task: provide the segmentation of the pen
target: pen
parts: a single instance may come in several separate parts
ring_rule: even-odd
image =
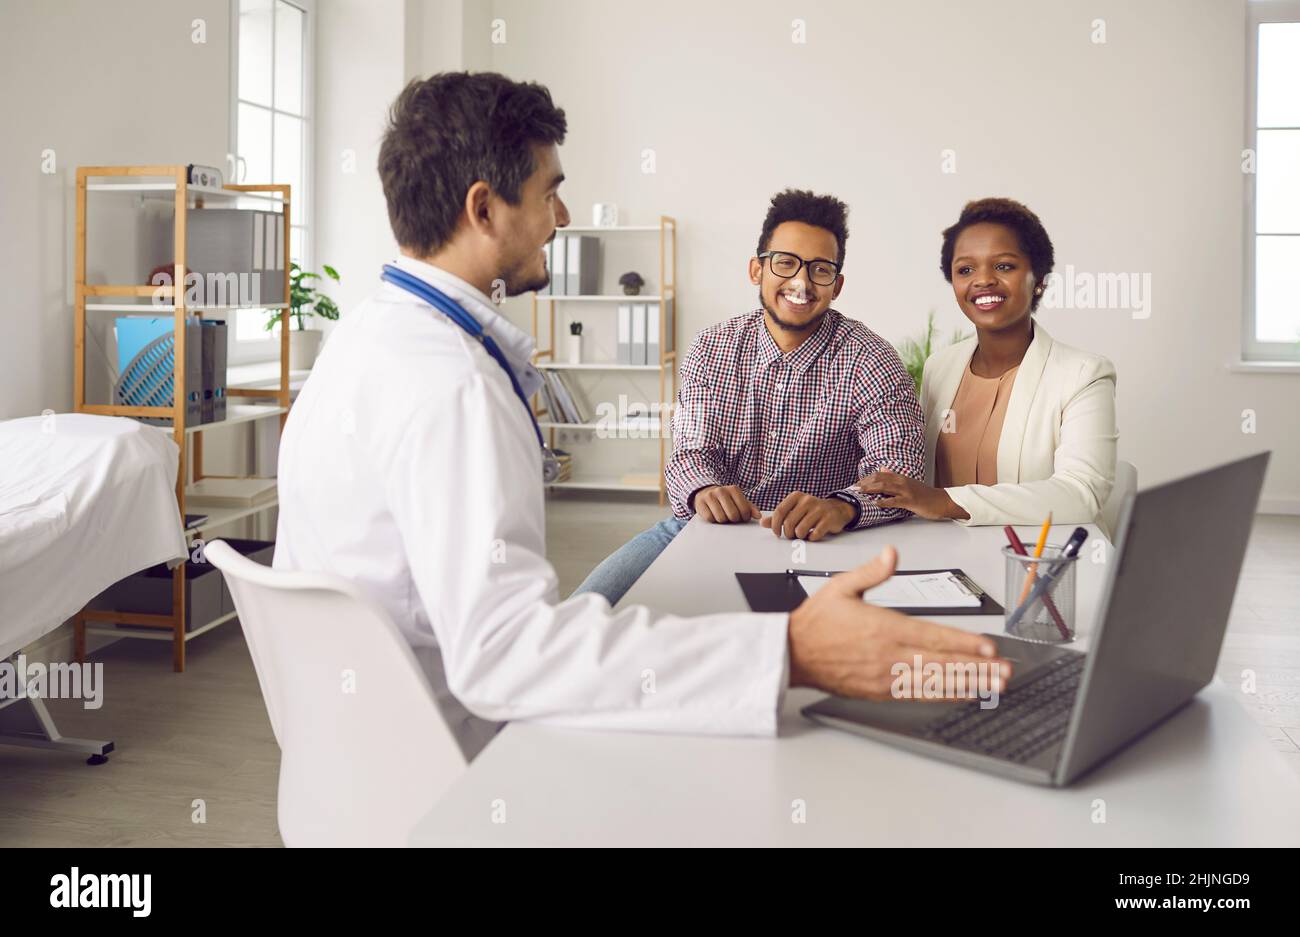
[[[1047,596],[1044,603],[1057,626],[1063,640],[1069,640],[1069,631],[1052,598]],[[1008,525],[1003,528],[1007,538],[1014,552],[1021,556],[1027,556],[1027,550],[1012,526]]]
[[[804,576],[831,577],[840,574],[835,571],[827,571],[786,569],[786,576]]]
[[[1062,550],[1061,556],[1054,561],[1047,561],[1052,564],[1048,571],[1039,577],[1027,601],[1019,605],[1007,621],[1005,627],[1007,632],[1014,634],[1017,626],[1029,607],[1049,590],[1062,573],[1075,558],[1087,537],[1087,530],[1082,527],[1077,527]]]
[[[1050,511],[1043,525],[1033,554],[1036,559],[1041,557],[1046,543],[1052,520],[1052,515]],[[1030,591],[1036,577],[1037,569],[1037,564],[1030,564],[1022,592],[1016,604],[1023,604]]]

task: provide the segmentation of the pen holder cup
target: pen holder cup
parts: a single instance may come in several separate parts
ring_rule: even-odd
[[[1075,639],[1075,592],[1077,556],[1062,560],[1060,546],[1046,545],[1041,559],[1020,555],[1009,547],[1003,548],[1005,560],[1005,631],[1008,635],[1035,642],[1053,644],[1067,643]],[[1050,580],[1045,587],[1041,586],[1044,580]]]

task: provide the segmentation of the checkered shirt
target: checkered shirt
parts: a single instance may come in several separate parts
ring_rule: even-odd
[[[871,497],[852,487],[859,478],[881,468],[923,481],[924,423],[912,380],[892,346],[862,323],[829,309],[815,332],[790,354],[783,355],[766,328],[762,308],[702,330],[681,364],[679,394],[673,420],[673,454],[664,474],[675,516],[692,517],[694,493],[710,485],[738,485],[759,510],[772,510],[792,491],[845,500],[856,508],[851,528],[862,528],[908,516],[904,510],[879,508]]]

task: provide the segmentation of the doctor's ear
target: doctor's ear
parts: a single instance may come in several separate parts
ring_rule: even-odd
[[[485,228],[491,227],[491,212],[492,190],[488,183],[481,180],[474,183],[466,193],[465,204],[465,210],[471,229],[483,233]]]
[[[748,265],[748,270],[752,285],[760,285],[761,281],[762,262],[755,257],[750,257]]]

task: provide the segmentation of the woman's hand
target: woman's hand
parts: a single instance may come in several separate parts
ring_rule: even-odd
[[[880,495],[876,503],[883,508],[900,508],[926,519],[969,519],[969,514],[952,500],[945,489],[931,487],[923,483],[889,471],[878,471],[859,480],[857,487],[865,493]]]

